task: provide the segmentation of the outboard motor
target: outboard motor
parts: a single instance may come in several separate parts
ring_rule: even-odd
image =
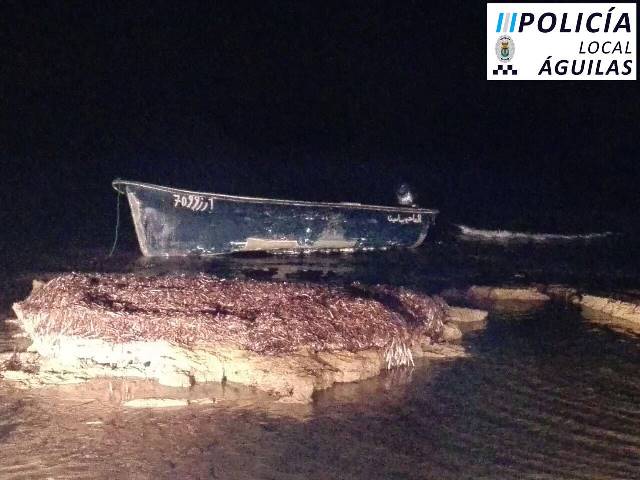
[[[415,206],[414,201],[415,201],[415,197],[411,189],[410,185],[406,183],[402,183],[396,190],[396,198],[399,205],[406,206]]]

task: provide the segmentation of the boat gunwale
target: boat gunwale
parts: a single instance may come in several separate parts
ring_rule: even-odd
[[[186,194],[208,196],[220,200],[244,203],[254,203],[309,207],[338,208],[389,212],[400,213],[416,213],[435,216],[440,212],[438,210],[415,207],[406,207],[384,206],[344,202],[316,202],[292,200],[242,196],[196,191],[181,188],[169,187],[142,182],[116,179],[112,181],[112,187],[118,192],[122,194],[128,193],[125,187],[124,191],[117,187],[121,185],[139,187],[145,189],[167,192],[178,192]]]

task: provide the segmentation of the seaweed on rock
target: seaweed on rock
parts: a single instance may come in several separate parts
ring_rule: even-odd
[[[205,275],[183,276],[142,277],[131,274],[65,274],[53,279],[16,306],[21,312],[25,328],[31,335],[66,335],[101,339],[114,343],[163,340],[186,347],[196,344],[224,344],[263,354],[279,354],[308,349],[312,351],[358,351],[371,348],[384,349],[388,366],[411,364],[413,360],[409,346],[425,337],[435,340],[441,339],[446,305],[443,301],[402,288],[354,284],[344,287],[322,285],[248,280],[228,280]]]

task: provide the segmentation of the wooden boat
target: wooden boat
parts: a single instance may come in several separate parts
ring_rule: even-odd
[[[434,210],[405,206],[398,207],[365,205],[357,203],[328,203],[257,198],[191,191],[132,181],[114,180],[111,184],[119,193],[127,195],[140,248],[144,256],[183,256],[192,255],[205,256],[244,251],[278,251],[291,252],[319,250],[369,250],[393,247],[417,247],[423,242],[438,212]]]

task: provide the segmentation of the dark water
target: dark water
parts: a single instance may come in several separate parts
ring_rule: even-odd
[[[137,382],[96,380],[86,384],[20,392],[0,381],[0,478],[382,478],[415,479],[472,478],[530,478],[623,479],[640,478],[640,336],[613,330],[593,316],[586,320],[576,308],[557,302],[533,311],[494,310],[483,328],[468,331],[462,342],[471,354],[468,358],[422,362],[411,370],[396,370],[369,381],[337,386],[319,394],[311,406],[278,405],[248,388],[213,385],[192,392]],[[450,286],[547,283],[565,283],[585,290],[632,295],[640,286],[633,245],[628,239],[615,238],[589,243],[495,245],[438,239],[417,252],[387,252],[376,254],[285,257],[271,256],[230,257],[208,261],[164,261],[139,259],[135,253],[123,253],[106,260],[102,251],[85,251],[8,261],[2,296],[3,319],[10,303],[28,294],[31,279],[63,270],[115,270],[160,274],[178,271],[204,271],[221,275],[323,282],[361,281],[394,283],[434,293]],[[132,410],[121,407],[124,396],[214,397],[215,404],[164,410]],[[2,350],[13,345],[11,325],[2,323]]]

